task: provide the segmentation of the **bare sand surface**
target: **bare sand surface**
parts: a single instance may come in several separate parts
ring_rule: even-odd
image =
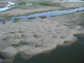
[[[70,45],[78,39],[72,35],[76,34],[80,33],[79,32],[84,34],[84,32],[80,32],[80,30],[83,28],[77,24],[81,23],[80,22],[81,13],[82,13],[84,12],[79,12],[77,13],[76,13],[68,15],[57,16],[55,17],[42,19],[34,20],[36,19],[26,21],[19,19],[21,20],[16,21],[16,23],[13,23],[7,22],[4,24],[0,24],[0,49],[1,53],[8,58],[13,60],[13,59],[18,52],[21,56],[22,55],[23,58],[31,58],[31,57],[46,51],[50,51],[57,47],[59,45],[64,46],[68,46]]]
[[[5,7],[8,3],[7,2],[3,3],[0,2],[0,8],[1,8]]]

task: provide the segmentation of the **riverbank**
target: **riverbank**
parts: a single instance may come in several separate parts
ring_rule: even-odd
[[[60,5],[58,6],[36,6],[28,5],[30,6],[26,5],[26,6],[23,5],[19,7],[3,12],[0,12],[0,21],[6,21],[10,19],[10,18],[15,16],[26,15],[34,13],[48,11],[57,10],[70,9],[79,7],[83,7],[84,5],[84,3],[80,2],[73,3],[63,2],[59,2]],[[5,19],[4,20],[4,18],[5,18]]]

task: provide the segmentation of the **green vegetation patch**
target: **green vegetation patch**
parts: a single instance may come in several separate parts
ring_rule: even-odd
[[[47,2],[39,2],[40,5],[47,6],[59,6],[59,3]]]
[[[32,2],[34,1],[29,2],[23,1],[21,1],[17,4],[20,5],[25,5],[30,3],[35,6],[36,5],[49,6],[59,6],[60,4],[59,3],[55,3],[46,1],[40,2]]]
[[[24,5],[28,3],[24,1],[23,1],[22,1],[17,4],[22,5]]]

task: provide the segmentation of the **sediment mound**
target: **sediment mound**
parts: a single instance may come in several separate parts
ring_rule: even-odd
[[[62,25],[64,24],[59,21],[52,21],[48,19],[41,19],[43,20],[39,19],[41,20],[34,20],[26,22],[22,21],[24,22],[12,23],[8,22],[5,24],[0,24],[0,34],[1,32],[0,37],[0,50],[5,56],[9,58],[13,58],[17,53],[20,53],[22,56],[27,58],[28,56],[28,58],[35,55],[40,53],[46,51],[54,49],[57,45],[70,45],[71,43],[76,41],[77,39],[72,35],[78,32],[76,31],[82,27],[78,26],[77,26],[73,29],[67,27],[69,26]]]

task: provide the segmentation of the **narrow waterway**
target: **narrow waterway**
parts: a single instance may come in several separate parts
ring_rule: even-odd
[[[80,7],[80,8],[71,9],[65,10],[53,11],[44,12],[31,14],[27,16],[20,16],[14,17],[9,20],[9,22],[15,22],[16,19],[21,19],[28,20],[32,18],[41,19],[39,18],[44,17],[48,18],[54,16],[62,15],[69,14],[77,12],[82,11],[84,10],[84,7]]]
[[[75,13],[76,12],[83,11],[84,9],[84,7],[80,7],[80,8],[71,9],[65,10],[54,11],[50,11],[38,13],[36,13],[24,16],[19,16],[13,17],[8,21],[11,22],[15,22],[15,20],[20,19],[28,20],[33,18],[40,19],[42,17],[44,17],[49,18],[49,17],[61,15]],[[2,8],[0,8],[0,11],[4,11],[9,9],[13,7],[10,6],[16,4],[12,2],[7,2],[9,3],[6,7]],[[1,22],[0,20],[0,24],[3,24],[2,20]]]
[[[78,41],[74,43],[70,46],[64,47],[66,46],[61,46],[55,47],[57,48],[52,51],[47,53],[43,53],[36,56],[28,60],[29,59],[23,59],[18,55],[15,57],[14,62],[15,63],[84,63],[84,35],[75,35],[78,39]]]
[[[5,7],[1,8],[0,7],[0,12],[5,11],[12,8],[11,5],[12,5],[16,4],[12,2],[8,2],[8,3]]]

